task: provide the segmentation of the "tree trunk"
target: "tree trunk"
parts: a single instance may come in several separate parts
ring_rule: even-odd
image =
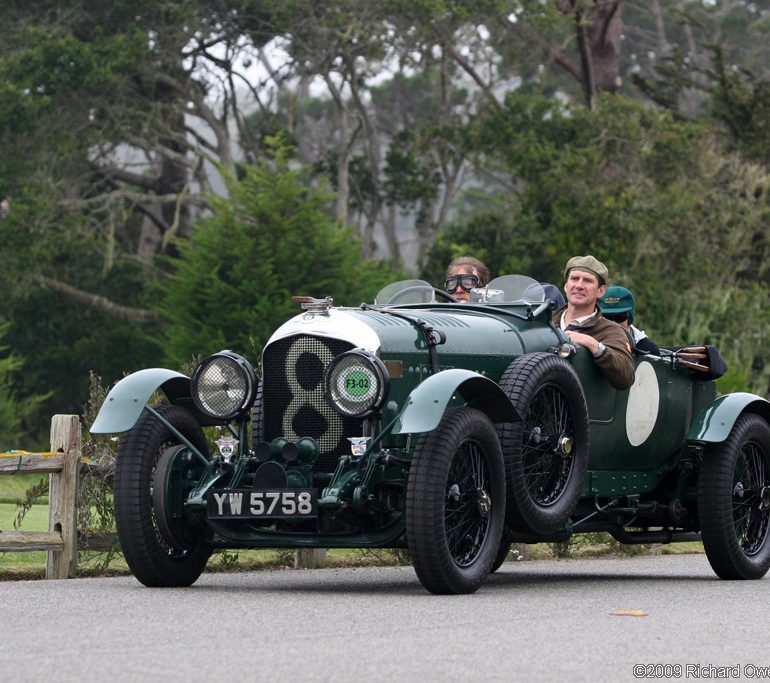
[[[655,18],[655,22],[659,54],[662,56],[669,52],[670,48],[666,34],[663,14],[659,0],[652,0],[651,5],[651,10]]]
[[[622,16],[623,0],[556,0],[557,8],[565,14],[573,14],[576,24],[576,34],[581,66],[579,72],[579,79],[589,107],[598,92],[617,92],[623,83],[620,74],[620,51],[623,28]],[[557,62],[576,78],[578,72],[567,57],[557,50],[558,56]]]
[[[394,266],[399,269],[402,263],[402,259],[399,242],[397,236],[396,228],[397,218],[397,207],[394,203],[388,206],[384,224],[384,229],[387,247]]]
[[[602,2],[595,0],[594,5],[587,28],[593,72],[592,76],[597,91],[616,92],[622,84],[622,79],[620,75],[620,51],[623,26],[621,15],[622,7],[622,0],[617,0],[613,2]]]
[[[343,105],[339,109],[339,150],[337,162],[337,182],[336,215],[337,220],[342,224],[347,224],[348,220],[348,207],[350,190],[349,183],[349,157],[350,149],[349,134],[348,115],[347,108]]]

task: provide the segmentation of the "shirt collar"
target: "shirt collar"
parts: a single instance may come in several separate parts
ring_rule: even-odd
[[[565,320],[567,309],[565,308],[560,320],[560,329],[565,330],[569,327],[578,328],[584,326],[584,324],[597,315],[597,311],[596,309],[590,314],[576,318],[570,321],[569,325],[565,324]]]

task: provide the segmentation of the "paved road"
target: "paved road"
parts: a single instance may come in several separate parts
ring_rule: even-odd
[[[146,589],[130,577],[58,581],[0,582],[0,681],[110,682],[139,681],[296,681],[387,682],[634,681],[633,664],[677,664],[684,668],[649,670],[676,680],[713,680],[725,671],[703,667],[738,667],[742,678],[763,673],[750,667],[770,667],[770,628],[766,611],[770,601],[770,578],[752,582],[725,582],[715,578],[703,555],[508,563],[472,596],[432,596],[423,590],[410,567],[206,574],[190,589]],[[646,616],[617,616],[616,610],[642,610]]]

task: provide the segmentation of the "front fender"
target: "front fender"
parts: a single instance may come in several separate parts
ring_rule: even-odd
[[[493,422],[512,422],[522,419],[503,390],[491,379],[475,372],[461,369],[448,369],[431,376],[411,392],[404,408],[394,424],[393,434],[419,433],[431,431],[437,427],[451,399],[458,393],[470,405],[487,414]]]
[[[737,392],[721,396],[716,399],[700,412],[692,424],[687,436],[688,441],[715,443],[721,443],[727,439],[737,419],[745,412],[757,413],[770,422],[770,402],[757,395],[744,392]]]
[[[108,394],[91,428],[91,433],[117,433],[127,431],[133,427],[151,396],[160,388],[165,392],[171,402],[175,402],[181,397],[190,397],[189,378],[178,372],[161,368],[149,368],[134,373],[119,381]]]

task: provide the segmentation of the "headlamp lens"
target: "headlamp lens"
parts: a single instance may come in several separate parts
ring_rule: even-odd
[[[343,416],[361,417],[372,412],[381,406],[387,393],[388,375],[383,363],[374,355],[362,350],[355,350],[338,356],[328,367],[326,379],[326,394],[332,406]]]
[[[204,359],[195,370],[191,379],[192,396],[196,405],[203,413],[218,419],[230,419],[247,408],[253,399],[256,386],[256,378],[252,367],[246,360],[236,354],[224,351]]]

